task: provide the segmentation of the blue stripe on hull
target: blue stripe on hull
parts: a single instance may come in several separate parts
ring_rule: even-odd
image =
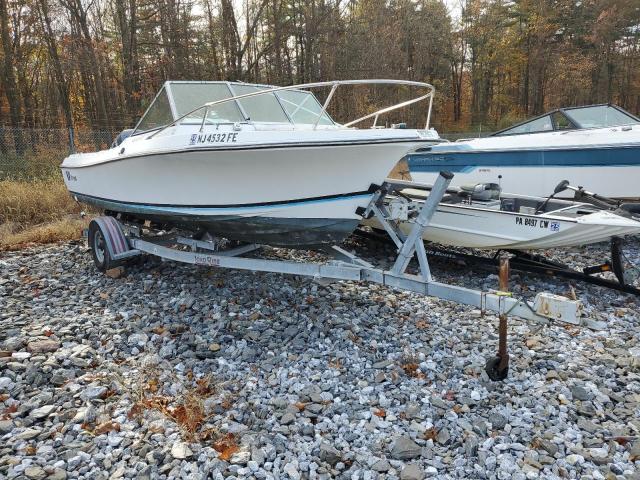
[[[577,149],[529,150],[495,151],[488,152],[476,151],[466,151],[439,153],[433,152],[409,154],[407,158],[410,171],[417,172],[437,172],[444,170],[460,173],[468,173],[479,167],[609,167],[640,166],[640,146],[632,147]]]

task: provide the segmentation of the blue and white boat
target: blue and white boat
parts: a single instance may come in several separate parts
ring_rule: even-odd
[[[640,198],[640,119],[617,106],[603,104],[558,109],[503,130],[486,137],[426,146],[407,156],[408,164],[412,179],[422,183],[432,183],[442,169],[456,173],[453,181],[457,186],[484,183],[499,183],[503,191],[533,196],[548,196],[560,181],[567,179],[573,184],[594,186],[604,196],[615,198]]]

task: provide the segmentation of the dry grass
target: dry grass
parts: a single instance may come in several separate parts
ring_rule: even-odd
[[[79,238],[88,221],[81,219],[79,215],[81,208],[70,196],[61,178],[57,175],[47,179],[31,180],[0,180],[0,250],[16,249],[31,243],[49,243]]]
[[[83,229],[88,227],[89,219],[67,219],[58,220],[43,224],[16,229],[14,224],[0,225],[0,250],[16,250],[32,244],[45,244],[80,239]]]

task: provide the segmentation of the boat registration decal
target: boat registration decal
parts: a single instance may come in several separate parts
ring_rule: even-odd
[[[560,231],[560,226],[559,222],[555,222],[547,220],[535,218],[516,216],[515,221],[516,225],[534,228],[549,229],[554,232]]]
[[[195,134],[192,134],[190,138],[189,145],[203,144],[224,143],[236,143],[237,141],[238,132],[232,132],[226,133]]]

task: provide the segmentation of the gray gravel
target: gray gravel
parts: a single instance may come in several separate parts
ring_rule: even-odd
[[[637,299],[591,286],[572,285],[588,312],[609,325],[600,331],[557,325],[540,325],[510,319],[510,372],[507,382],[491,383],[484,372],[484,361],[495,352],[497,319],[467,307],[373,285],[345,282],[322,286],[306,278],[208,269],[154,261],[131,267],[123,278],[113,279],[97,273],[84,246],[72,243],[0,255],[0,478],[42,479],[189,478],[321,479],[528,478],[640,479],[640,313]],[[438,261],[433,263],[437,278],[474,287],[497,288],[495,274]],[[513,274],[511,286],[518,295],[544,290],[562,294],[572,290],[570,282]],[[578,263],[602,260],[606,248],[595,245],[573,256],[567,251],[554,252],[557,257]],[[388,263],[392,252],[363,241],[359,247],[369,258]],[[277,251],[273,254],[303,259],[308,254]]]

